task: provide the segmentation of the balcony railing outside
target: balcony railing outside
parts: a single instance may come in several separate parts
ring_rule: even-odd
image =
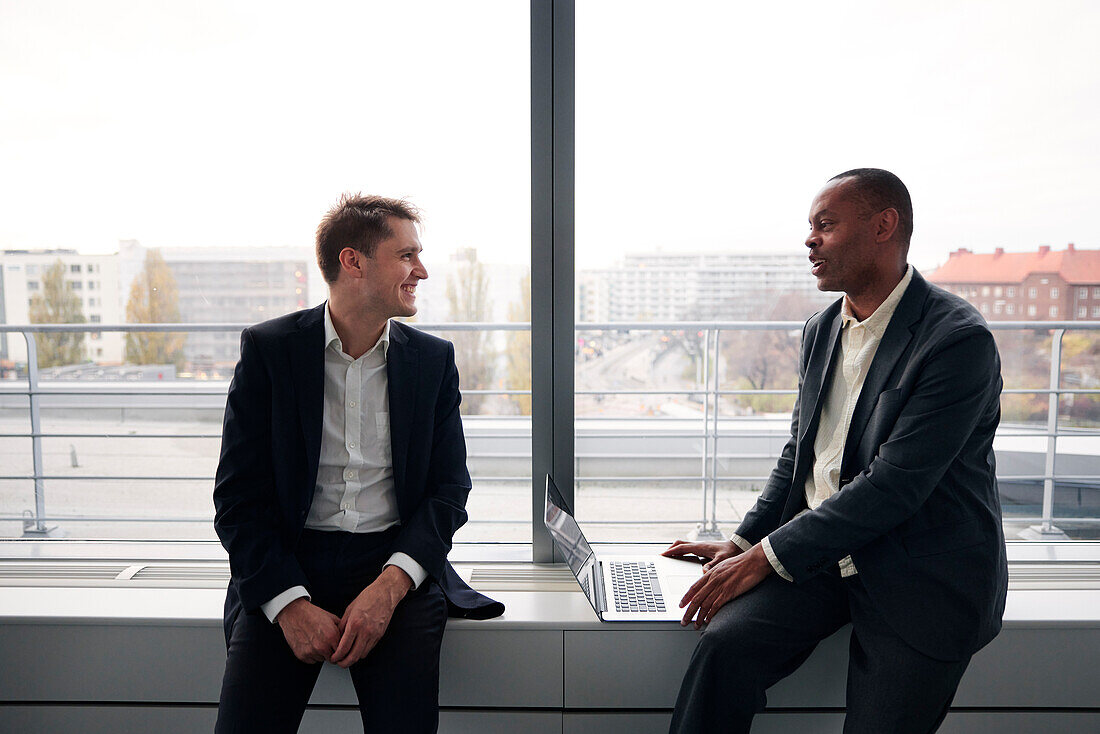
[[[26,341],[28,357],[24,382],[0,383],[0,395],[25,395],[28,400],[29,431],[0,434],[0,438],[30,438],[32,473],[0,475],[0,480],[34,482],[34,508],[14,516],[0,508],[0,521],[22,521],[25,536],[49,535],[52,523],[69,521],[96,522],[210,522],[210,517],[141,517],[134,515],[95,516],[48,513],[46,500],[50,481],[78,479],[107,483],[120,480],[177,481],[212,481],[212,477],[171,475],[145,476],[116,475],[52,476],[44,471],[42,442],[50,438],[76,438],[86,434],[43,431],[41,415],[43,397],[142,398],[141,408],[156,407],[166,398],[191,398],[224,399],[225,382],[180,381],[153,384],[138,382],[117,383],[92,389],[78,381],[55,381],[44,387],[37,361],[36,335],[57,332],[239,332],[245,324],[88,324],[80,325],[0,325],[0,333],[21,334]],[[761,395],[795,395],[795,389],[723,389],[722,360],[718,358],[722,334],[751,331],[797,332],[802,322],[753,322],[630,322],[584,323],[576,325],[578,335],[606,332],[627,335],[690,332],[697,334],[702,345],[700,385],[690,389],[576,390],[577,396],[654,395],[685,395],[702,401],[702,417],[687,421],[698,429],[675,428],[668,436],[692,436],[703,441],[698,474],[628,477],[631,483],[680,481],[699,484],[702,503],[694,523],[703,535],[718,533],[718,494],[720,484],[762,482],[767,476],[740,476],[721,473],[719,443],[722,438],[783,437],[777,430],[748,431],[729,428],[722,413],[722,398]],[[1062,339],[1068,330],[1097,333],[1100,322],[991,322],[990,327],[996,331],[1044,332],[1050,334],[1050,376],[1047,388],[1007,388],[1003,394],[1048,395],[1045,430],[1012,428],[1011,436],[1046,437],[1044,472],[999,475],[1001,482],[1043,482],[1041,516],[1013,519],[1035,523],[1023,534],[1024,538],[1064,538],[1055,515],[1054,491],[1057,481],[1080,483],[1100,492],[1100,472],[1077,475],[1057,473],[1058,440],[1066,436],[1100,437],[1100,430],[1059,428],[1060,401],[1064,396],[1100,395],[1100,387],[1062,387],[1063,360]],[[437,333],[469,331],[513,332],[530,330],[527,323],[500,323],[417,324],[418,328]],[[481,438],[499,440],[530,437],[530,425],[520,420],[503,428],[481,433]],[[103,438],[220,438],[218,432],[146,434],[129,431],[119,435],[95,434]],[[590,457],[578,442],[577,485],[621,482],[622,477],[583,475],[580,463]],[[638,432],[579,429],[582,440],[630,438]],[[530,477],[475,473],[474,483],[525,482]],[[530,396],[530,391],[525,389],[463,390],[466,395]],[[663,419],[645,419],[645,437],[661,437]],[[490,458],[493,452],[470,450],[471,463]],[[1100,523],[1100,518],[1072,516],[1074,524]],[[599,419],[578,416],[577,424],[599,424]]]

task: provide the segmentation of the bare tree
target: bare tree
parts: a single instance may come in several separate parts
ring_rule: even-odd
[[[459,252],[455,269],[448,275],[446,293],[449,309],[449,320],[453,322],[483,322],[490,320],[491,304],[488,295],[488,277],[483,264],[477,261],[476,249],[468,248]],[[456,361],[460,374],[464,393],[462,408],[464,414],[478,414],[486,396],[472,395],[466,391],[490,388],[492,383],[496,354],[491,343],[491,335],[484,331],[455,331],[452,340],[455,347]]]

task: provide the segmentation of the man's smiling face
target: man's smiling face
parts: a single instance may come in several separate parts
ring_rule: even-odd
[[[372,257],[359,260],[364,274],[361,285],[365,307],[385,318],[413,316],[417,313],[415,289],[420,280],[428,278],[428,274],[419,257],[422,250],[415,223],[408,220],[390,217],[387,223],[393,232],[392,236],[378,243]]]

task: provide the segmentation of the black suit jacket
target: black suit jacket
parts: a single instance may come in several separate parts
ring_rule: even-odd
[[[314,493],[322,438],[324,361],[324,309],[323,305],[246,328],[241,334],[241,357],[228,392],[220,459],[214,487],[215,529],[230,557],[231,576],[225,607],[226,640],[237,612],[251,612],[292,586],[310,586],[294,554]],[[454,532],[466,521],[465,502],[471,487],[459,410],[460,394],[452,344],[393,321],[387,358],[393,475],[401,526],[391,551],[405,553],[417,561],[443,588],[452,616],[483,618],[500,615],[504,606],[473,591],[456,574],[446,559]]]
[[[963,659],[987,643],[999,632],[1007,591],[1007,567],[992,443],[999,420],[1000,361],[994,340],[981,316],[969,303],[932,285],[915,272],[879,345],[856,405],[844,451],[840,490],[814,511],[795,517],[806,505],[804,485],[812,464],[819,416],[840,349],[841,300],[808,320],[803,331],[799,391],[792,418],[791,435],[758,501],[736,533],[754,544],[767,536],[778,559],[797,583],[851,555],[869,595],[894,631],[913,648],[939,660]]]

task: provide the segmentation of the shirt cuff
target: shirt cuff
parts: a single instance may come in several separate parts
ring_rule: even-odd
[[[747,551],[751,549],[753,544],[735,533],[728,538],[743,551]]]
[[[288,589],[267,602],[261,605],[261,609],[270,622],[274,623],[279,613],[291,602],[299,598],[305,598],[308,600],[310,597],[305,587],[299,585]]]
[[[769,538],[765,537],[761,542],[762,547],[769,562],[778,575],[789,582],[794,582],[793,578],[785,569],[773,551]]]
[[[425,581],[428,576],[427,572],[420,564],[407,554],[398,552],[392,554],[384,566],[395,566],[401,569],[409,576],[412,581],[412,590],[416,590]]]

